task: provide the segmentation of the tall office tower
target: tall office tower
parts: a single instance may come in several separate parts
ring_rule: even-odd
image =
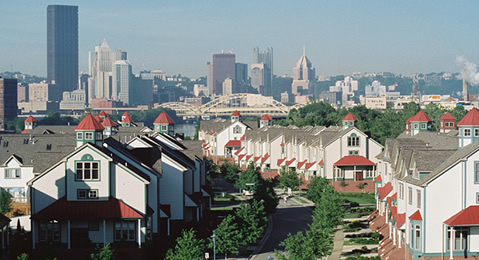
[[[315,70],[312,66],[312,64],[309,60],[305,55],[305,51],[303,49],[303,55],[298,61],[295,68],[293,68],[293,74],[292,93],[295,95],[299,95],[308,94],[308,91],[315,78]]]
[[[47,79],[49,84],[55,85],[55,90],[60,92],[58,96],[61,99],[61,92],[66,91],[72,91],[78,89],[78,6],[52,5],[47,6]]]
[[[111,50],[106,41],[105,38],[100,46],[95,47],[96,53],[96,68],[95,93],[96,98],[107,98],[107,99],[111,98],[111,83],[112,68],[115,61],[115,54]]]
[[[209,62],[207,62],[207,85],[208,91],[211,95],[213,92],[213,87],[214,83],[213,76],[213,65]]]
[[[112,90],[112,99],[121,101],[125,104],[130,104],[130,99],[131,95],[130,94],[132,90],[132,68],[128,61],[124,60],[120,60],[115,62],[113,69]]]
[[[238,84],[242,84],[246,82],[248,78],[248,70],[247,72],[248,65],[243,63],[236,63],[235,66],[235,75],[236,81]]]
[[[259,93],[265,96],[272,96],[273,68],[273,48],[267,48],[267,50],[261,53],[258,47],[253,49],[253,60],[251,68],[251,74],[255,73],[257,78],[257,83],[261,82],[261,85],[255,86],[251,85],[257,89]],[[261,68],[261,73],[257,69]],[[261,74],[261,79],[257,77]],[[257,64],[263,64],[262,66]],[[257,71],[253,72],[253,69]],[[253,74],[252,76],[252,82],[253,80]]]
[[[0,129],[2,130],[6,129],[4,124],[6,120],[12,120],[16,118],[18,109],[17,104],[17,79],[5,79],[0,76]]]
[[[222,52],[221,54],[213,54],[213,65],[212,63],[213,69],[213,93],[218,95],[222,95],[222,85],[225,79],[229,77],[234,82],[236,81],[235,74],[236,74],[235,67],[235,54]]]

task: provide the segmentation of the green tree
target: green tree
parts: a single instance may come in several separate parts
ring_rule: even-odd
[[[218,165],[217,165],[211,160],[207,160],[206,165],[206,176],[208,181],[212,186],[214,183],[214,178],[217,178],[220,172]]]
[[[24,253],[20,254],[18,257],[17,255],[17,260],[27,260],[29,259],[29,255],[27,253]]]
[[[284,167],[280,170],[279,183],[281,188],[290,188],[293,190],[298,190],[300,182],[299,175],[295,170],[290,170],[286,171]]]
[[[95,253],[90,254],[90,258],[93,260],[109,260],[113,259],[113,255],[114,251],[109,243],[107,243],[103,248],[99,245],[97,244],[95,248]]]
[[[279,200],[274,190],[274,186],[275,186],[272,180],[270,179],[264,180],[266,179],[260,178],[256,188],[256,190],[252,198],[258,202],[261,202],[264,206],[265,210],[267,214],[271,214],[274,213],[279,202]]]
[[[330,185],[329,186],[329,182],[326,178],[322,177],[313,177],[308,187],[307,195],[309,200],[313,201],[316,204],[318,204],[320,200],[322,195],[327,192],[332,192],[335,188]]]
[[[239,209],[235,213],[236,218],[238,221],[241,235],[243,240],[248,243],[252,243],[259,239],[261,235],[264,230],[264,226],[267,220],[267,219],[264,207],[261,202],[254,200],[249,204],[241,203]]]
[[[226,181],[230,183],[236,183],[237,179],[238,179],[238,175],[241,171],[238,164],[232,163],[234,164],[228,163],[230,162],[225,162],[224,164],[220,166],[220,171]]]
[[[257,187],[256,187],[258,184],[260,179],[261,179],[259,171],[259,167],[256,167],[253,162],[250,162],[250,163],[245,171],[241,172],[237,180],[235,185],[236,187],[250,192],[254,192]],[[250,184],[254,183],[254,185],[250,185]]]
[[[313,217],[313,222],[312,226],[317,229],[330,228],[334,228],[341,223],[344,216],[344,210],[343,203],[339,195],[340,194],[333,190],[328,192],[324,192],[315,207]]]
[[[176,245],[174,249],[168,250],[166,259],[171,260],[178,260],[189,259],[193,260],[198,259],[203,259],[203,256],[205,248],[205,244],[203,240],[196,237],[196,231],[192,229],[187,231],[183,230],[182,232],[182,236],[176,239]]]
[[[230,214],[217,226],[213,233],[217,236],[215,246],[216,244],[216,252],[219,254],[223,254],[226,256],[229,254],[239,254],[239,248],[245,245],[245,241],[242,240],[242,235],[240,232],[235,216]],[[209,248],[213,249],[213,241],[214,240],[210,239]]]
[[[5,214],[11,211],[11,199],[12,197],[10,193],[3,189],[1,189],[0,194],[0,212],[3,214]]]
[[[307,236],[301,232],[299,232],[294,235],[293,236],[290,232],[287,237],[284,241],[280,242],[280,246],[282,246],[285,248],[285,252],[282,252],[275,250],[275,254],[278,260],[297,260],[316,259],[314,252],[313,246]]]

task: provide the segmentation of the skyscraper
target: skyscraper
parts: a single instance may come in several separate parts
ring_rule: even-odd
[[[0,76],[0,129],[4,129],[5,120],[12,120],[16,118],[17,114],[17,79],[5,79]]]
[[[236,76],[235,61],[235,54],[229,53],[224,53],[219,54],[213,54],[213,62],[212,66],[213,72],[213,93],[217,95],[221,95],[222,93],[223,83],[226,78],[230,78],[234,82],[236,81],[235,74]]]
[[[130,104],[132,85],[132,68],[128,61],[124,60],[116,61],[113,67],[112,91],[112,99],[121,101],[125,104]]]
[[[60,96],[62,91],[72,91],[78,89],[78,6],[52,5],[47,6],[47,75],[48,83],[54,85],[56,90],[60,92]]]
[[[294,95],[298,95],[309,94],[309,89],[315,78],[315,70],[312,66],[312,64],[309,59],[305,56],[305,52],[303,49],[303,55],[298,61],[295,68],[293,68],[293,75],[292,92]]]
[[[257,89],[259,93],[265,96],[272,96],[273,69],[273,48],[267,48],[267,50],[261,53],[258,47],[253,49],[253,61],[251,67],[251,74],[252,86]],[[253,80],[253,73],[255,78]],[[253,86],[253,81],[255,82]]]

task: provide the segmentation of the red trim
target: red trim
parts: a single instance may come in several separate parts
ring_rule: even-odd
[[[404,213],[400,213],[402,214],[398,214],[396,218],[396,227],[399,228],[405,223],[406,219],[406,214]]]
[[[457,125],[460,126],[473,126],[479,125],[479,112],[476,108],[472,108]]]
[[[287,161],[286,162],[286,166],[288,166],[296,160],[296,158],[292,158],[291,160]]]
[[[361,165],[376,165],[375,163],[366,158],[362,156],[344,156],[344,157],[337,161],[334,165],[338,166],[342,166]]]
[[[174,120],[164,111],[155,119],[156,120],[152,123],[157,124],[175,124]]]
[[[256,162],[261,158],[261,156],[257,156],[253,158],[253,161]]]
[[[298,169],[302,167],[307,161],[307,160],[302,161],[304,162],[298,162],[297,167]]]
[[[250,161],[249,160],[253,155],[252,153],[251,155],[247,155],[246,157],[246,161]]]
[[[25,122],[37,122],[37,120],[31,115],[28,116],[30,117],[26,117],[28,118],[23,121]]]
[[[383,187],[378,188],[378,192],[380,200],[382,200],[391,192],[393,188],[390,182],[389,182]]]
[[[418,210],[410,216],[409,215],[409,219],[413,220],[417,220],[422,221],[423,219],[419,210]]]
[[[245,133],[240,139],[240,141],[244,141],[245,139]]]
[[[344,121],[358,121],[358,119],[350,112],[341,120]]]
[[[287,158],[282,158],[284,159],[278,159],[277,161],[277,165],[280,166],[281,166],[281,165],[285,160]]]
[[[420,110],[416,115],[410,118],[407,122],[432,122],[432,119],[422,110]]]
[[[460,211],[445,221],[443,222],[446,224],[451,226],[455,226],[460,225],[460,226],[467,225],[479,225],[479,205],[471,205],[465,209]]]
[[[266,153],[261,160],[261,163],[263,163],[270,157],[268,153]]]
[[[272,121],[272,117],[267,114],[265,114],[265,116],[264,114],[260,120],[261,121]]]
[[[373,180],[376,181],[382,181],[382,179],[381,175],[379,175]]]
[[[305,167],[307,171],[310,167],[311,169],[311,165],[312,166],[317,162],[313,162],[311,163],[306,163],[306,166]]]
[[[317,164],[320,165],[324,165],[324,163],[323,159]]]
[[[243,159],[244,156],[245,158],[246,154],[242,154],[240,155],[239,156],[239,160]]]
[[[455,122],[456,118],[448,112],[445,112],[447,113],[443,115],[439,120],[454,120]]]
[[[225,147],[241,147],[241,141],[239,140],[229,140],[225,145]]]
[[[235,155],[239,155],[239,153],[245,148],[243,147],[242,147],[239,149],[234,153]]]
[[[93,117],[91,113],[88,113],[83,120],[79,123],[77,127],[75,127],[75,130],[94,130],[103,131],[104,129],[104,127]]]
[[[241,116],[239,112],[236,110],[232,113],[231,117],[232,116]]]

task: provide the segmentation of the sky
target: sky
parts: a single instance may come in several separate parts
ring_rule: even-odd
[[[106,1],[89,0],[77,1],[58,0],[54,2],[39,0],[15,0],[2,3],[0,26],[0,71],[18,71],[46,77],[46,9],[49,4],[79,5],[79,70],[87,72],[88,52],[105,39],[113,50],[120,49],[127,52],[134,73],[147,69],[161,69],[169,75],[180,74],[191,77],[206,76],[206,62],[212,61],[212,54],[219,53],[223,50],[235,53],[237,62],[252,64],[253,47],[259,47],[261,51],[271,46],[274,51],[274,75],[291,75],[293,68],[305,49],[306,55],[316,69],[316,75],[337,75],[355,72],[389,72],[405,74],[420,72],[459,72],[463,67],[457,62],[459,55],[475,64],[479,63],[479,21],[478,17],[479,1],[406,0],[398,1],[383,0],[301,1],[214,0],[210,1],[145,0],[139,1],[124,0]]]

